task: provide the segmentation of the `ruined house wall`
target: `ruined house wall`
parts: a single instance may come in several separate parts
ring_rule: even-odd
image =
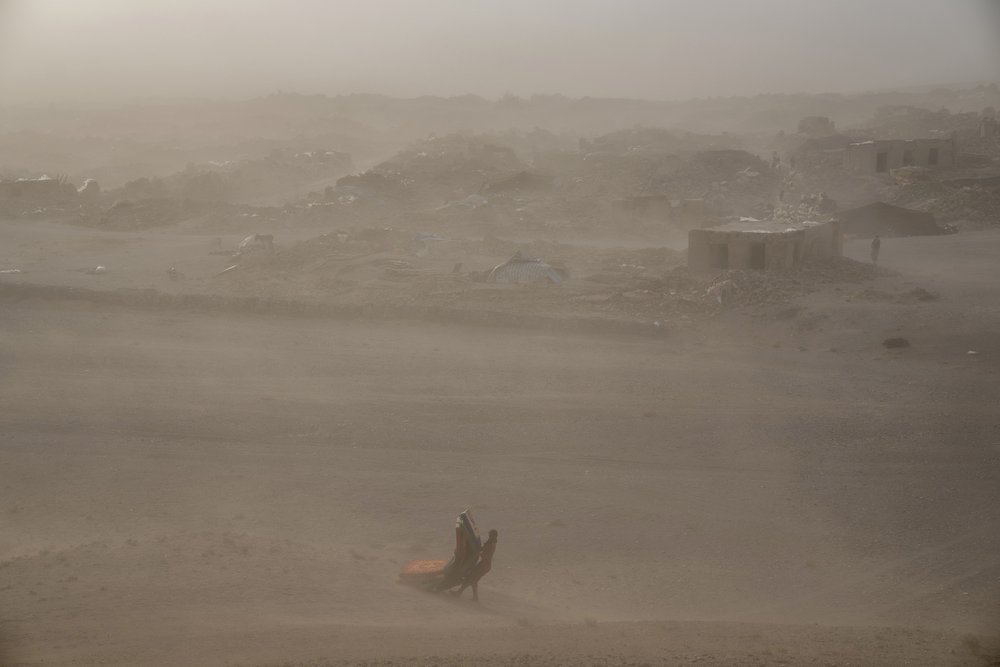
[[[785,270],[797,267],[801,261],[801,257],[797,252],[797,248],[801,248],[803,236],[801,231],[781,234],[768,234],[765,246],[765,269],[770,271]]]
[[[921,139],[908,142],[906,148],[912,151],[913,165],[932,168],[950,168],[955,167],[957,160],[957,151],[956,140],[952,139]],[[930,154],[935,148],[938,153],[936,164],[930,164]]]
[[[745,234],[730,233],[726,234],[717,234],[714,243],[724,243],[728,244],[729,269],[744,269],[750,267],[751,248],[752,240]]]
[[[876,150],[874,142],[866,142],[846,146],[843,157],[845,170],[853,172],[863,172],[874,171],[875,157]]]
[[[701,229],[691,229],[688,234],[688,255],[687,262],[688,268],[692,271],[703,272],[711,270],[711,262],[709,242],[711,235],[707,230]]]
[[[905,142],[901,140],[892,140],[890,141],[872,141],[849,145],[845,150],[844,157],[844,165],[847,170],[862,173],[878,173],[878,157],[880,153],[886,155],[884,174],[890,170],[904,166]]]
[[[916,166],[930,168],[950,168],[956,166],[957,154],[956,142],[954,137],[948,139],[887,140],[872,141],[848,145],[844,152],[844,167],[849,171],[860,173],[878,173],[879,154],[885,154],[885,168],[883,173],[906,166]],[[933,151],[937,151],[937,161],[932,164],[931,158]]]
[[[728,264],[725,269],[749,269],[762,268],[768,271],[777,271],[797,268],[805,261],[842,255],[842,237],[837,223],[825,223],[797,230],[782,232],[759,232],[703,229],[689,231],[688,268],[695,272],[707,272],[723,270],[717,263],[716,246],[725,245]],[[753,265],[754,251],[762,243],[764,251],[763,267]]]
[[[716,258],[714,246],[725,245],[727,249],[728,269],[742,269],[761,268],[753,266],[754,248],[760,244],[764,245],[764,270],[782,270],[794,267],[797,258],[796,247],[801,247],[802,235],[800,231],[784,233],[734,232],[706,230],[690,230],[689,235],[688,266],[692,271],[701,272],[724,270],[715,263]]]

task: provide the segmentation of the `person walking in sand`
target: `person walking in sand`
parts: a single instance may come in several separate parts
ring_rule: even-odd
[[[879,234],[876,234],[873,239],[871,243],[871,260],[873,265],[878,263],[877,262],[879,254],[881,242]]]
[[[478,603],[478,581],[491,570],[493,557],[496,549],[498,534],[497,530],[491,528],[488,539],[481,547],[478,562],[463,580],[461,586],[458,591],[453,594],[457,597],[460,597],[466,588],[471,586],[473,594],[473,601]]]

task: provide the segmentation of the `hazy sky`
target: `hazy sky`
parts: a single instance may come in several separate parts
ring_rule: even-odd
[[[674,99],[776,92],[851,91],[932,83],[1000,80],[1000,0],[100,0],[0,0],[0,104],[28,104],[72,100],[115,102],[147,96],[255,96],[280,90],[312,93],[376,92],[402,96],[476,94],[493,97],[509,92]]]

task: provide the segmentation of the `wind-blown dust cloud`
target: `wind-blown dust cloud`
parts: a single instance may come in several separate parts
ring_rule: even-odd
[[[996,3],[817,0],[288,1],[0,1],[0,665],[421,665],[880,665],[997,667],[1000,654],[1000,309],[1000,43]],[[441,593],[456,578],[408,587],[400,576],[454,554],[456,515],[470,506],[482,532],[499,530],[498,549],[476,600]],[[471,532],[461,532],[469,566],[485,566]]]
[[[435,0],[428,2],[350,2],[307,0],[280,3],[236,0],[159,2],[39,0],[7,3],[0,66],[0,93],[6,102],[85,101],[98,104],[144,97],[248,97],[281,90],[330,94],[369,92],[403,96],[433,95],[562,93],[566,95],[666,99],[779,92],[853,91],[894,86],[993,79],[1000,66],[996,6],[984,0],[916,4],[907,0],[823,2],[782,0],[701,2],[554,0],[542,3],[520,0],[500,3]]]

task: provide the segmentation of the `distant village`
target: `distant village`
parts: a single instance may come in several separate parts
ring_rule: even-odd
[[[742,297],[736,294],[732,272],[789,273],[838,259],[846,240],[952,234],[994,226],[1000,222],[1000,134],[995,105],[960,113],[902,105],[882,105],[864,122],[841,128],[830,116],[808,115],[775,132],[696,132],[641,124],[595,135],[541,128],[430,132],[377,159],[368,152],[378,142],[320,132],[311,140],[304,130],[285,144],[195,151],[203,156],[174,171],[105,165],[81,180],[57,170],[6,177],[0,184],[0,214],[13,219],[56,221],[108,232],[175,230],[217,237],[210,251],[223,257],[217,267],[179,271],[183,256],[158,269],[175,284],[191,287],[200,273],[202,289],[264,295],[276,290],[306,294],[410,302],[439,280],[451,281],[433,297],[450,305],[484,297],[468,287],[476,282],[561,284],[562,304],[658,320],[672,315],[679,294],[711,304],[740,302],[774,290],[743,277]],[[652,267],[625,250],[609,254],[586,249],[597,239],[604,246],[615,238],[666,249]],[[684,267],[687,283],[669,299],[655,300],[643,286],[672,267]],[[314,110],[345,101],[281,96],[264,100],[268,106]],[[524,108],[554,101],[501,99],[489,113],[524,114]],[[985,85],[961,94],[984,102],[1000,98],[1000,90]],[[608,283],[632,299],[599,300]],[[588,125],[607,109],[587,106]],[[648,120],[652,108],[631,111]],[[353,143],[363,158],[342,149]],[[515,311],[534,306],[508,303]]]

